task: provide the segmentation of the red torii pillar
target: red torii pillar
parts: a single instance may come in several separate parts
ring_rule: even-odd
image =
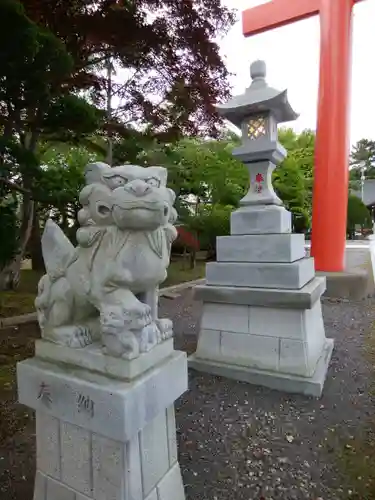
[[[362,0],[273,0],[268,3],[243,11],[243,35],[248,36],[260,33],[320,14],[321,37],[319,90],[313,197],[312,240],[312,254],[315,259],[316,270],[331,272],[344,270],[348,190],[348,167],[351,75],[352,23],[352,13],[354,4]]]

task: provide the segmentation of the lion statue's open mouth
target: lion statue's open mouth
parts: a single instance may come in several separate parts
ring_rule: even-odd
[[[116,224],[119,228],[126,229],[148,230],[155,229],[161,226],[165,218],[168,214],[168,207],[162,203],[156,202],[145,202],[136,201],[132,202],[127,202],[120,205],[115,204],[112,208],[113,218]]]

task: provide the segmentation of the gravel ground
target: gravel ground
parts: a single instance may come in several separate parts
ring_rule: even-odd
[[[335,338],[336,344],[323,396],[320,400],[285,394],[195,372],[190,373],[189,391],[178,400],[176,408],[180,460],[188,500],[284,500],[303,499],[316,500],[375,499],[375,490],[368,469],[355,478],[338,458],[343,450],[355,450],[358,442],[362,442],[369,424],[373,419],[375,406],[370,392],[373,374],[364,352],[364,347],[375,318],[375,298],[355,303],[324,301],[324,315],[327,336]],[[15,403],[14,368],[10,372],[11,380],[0,380],[0,500],[31,500],[35,467],[34,422],[32,412]],[[193,300],[192,291],[188,290],[174,300],[163,298],[161,302],[161,314],[172,318],[175,323],[176,347],[190,352],[194,351],[201,309],[201,305]],[[38,334],[36,325],[26,325],[17,330],[0,330],[0,367],[17,353],[23,352],[19,357],[30,356],[32,341]],[[358,447],[358,462],[363,458]],[[375,451],[371,451],[371,460],[375,460]],[[361,484],[365,493],[359,493]]]
[[[364,347],[375,318],[375,299],[354,303],[323,300],[323,308],[327,337],[335,338],[335,348],[322,398],[318,400],[306,397],[290,395],[222,378],[190,371],[189,391],[178,401],[176,414],[180,444],[180,461],[189,500],[310,499],[318,499],[375,498],[367,477],[351,478],[343,468],[339,458],[343,450],[354,449],[355,443],[361,442],[374,414],[374,402],[370,392],[372,381],[371,366],[365,356]],[[201,309],[201,305],[193,300],[189,291],[172,302],[162,301],[161,308],[163,314],[173,311],[177,347],[193,350]],[[358,493],[358,484],[365,493]]]

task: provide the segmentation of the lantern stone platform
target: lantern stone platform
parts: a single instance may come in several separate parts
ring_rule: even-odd
[[[273,189],[271,179],[274,168],[286,155],[286,151],[277,141],[277,123],[293,120],[297,117],[288,102],[286,93],[268,87],[265,78],[265,62],[257,61],[251,65],[252,84],[242,96],[235,97],[226,105],[218,106],[219,113],[242,129],[243,144],[232,153],[245,163],[250,173],[250,189],[231,218],[231,236],[217,237],[217,262],[206,264],[206,284],[195,288],[196,298],[203,301],[203,311],[196,353],[189,357],[189,368],[281,390],[319,397],[322,391],[333,348],[333,341],[325,337],[320,298],[326,288],[325,277],[315,277],[313,258],[305,258],[305,244],[303,234],[292,234],[292,214],[285,209]]]

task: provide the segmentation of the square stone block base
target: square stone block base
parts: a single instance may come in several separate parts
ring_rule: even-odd
[[[332,354],[334,343],[332,339],[327,339],[321,356],[318,361],[315,371],[312,377],[306,377],[265,370],[260,370],[243,366],[236,365],[229,362],[221,362],[199,358],[195,353],[188,358],[188,366],[195,370],[232,379],[266,387],[277,390],[292,393],[296,393],[319,398],[321,396],[329,364]]]
[[[40,356],[44,352],[45,358],[38,357],[18,363],[18,384],[19,400],[36,411],[37,470],[35,484],[34,500],[185,500],[184,492],[177,454],[174,402],[187,388],[187,366],[185,353],[173,351],[159,363],[131,380],[125,378],[147,366],[146,361],[142,361],[140,366],[122,373],[116,360],[108,360],[107,365],[98,365],[95,372],[87,368],[98,355],[94,350],[80,355],[86,358],[81,366],[75,366],[65,350],[59,346],[49,349],[40,342],[37,350]],[[60,352],[63,361],[59,364],[52,360]],[[111,373],[98,373],[101,368],[105,369]],[[166,346],[168,352],[172,346]]]
[[[106,491],[102,491],[98,492],[98,496],[88,496],[76,491],[60,481],[54,479],[38,470],[35,477],[34,495],[33,500],[134,500],[185,500],[184,491],[179,464],[175,463],[158,483],[145,498],[143,494],[135,492],[130,491],[125,485],[123,490],[118,489],[110,491],[110,485],[106,485]]]
[[[37,470],[35,479],[34,500],[185,500],[184,491],[177,455],[174,407],[172,406],[153,420],[141,431],[130,440],[126,442],[117,441],[60,420],[45,413],[36,412]]]

